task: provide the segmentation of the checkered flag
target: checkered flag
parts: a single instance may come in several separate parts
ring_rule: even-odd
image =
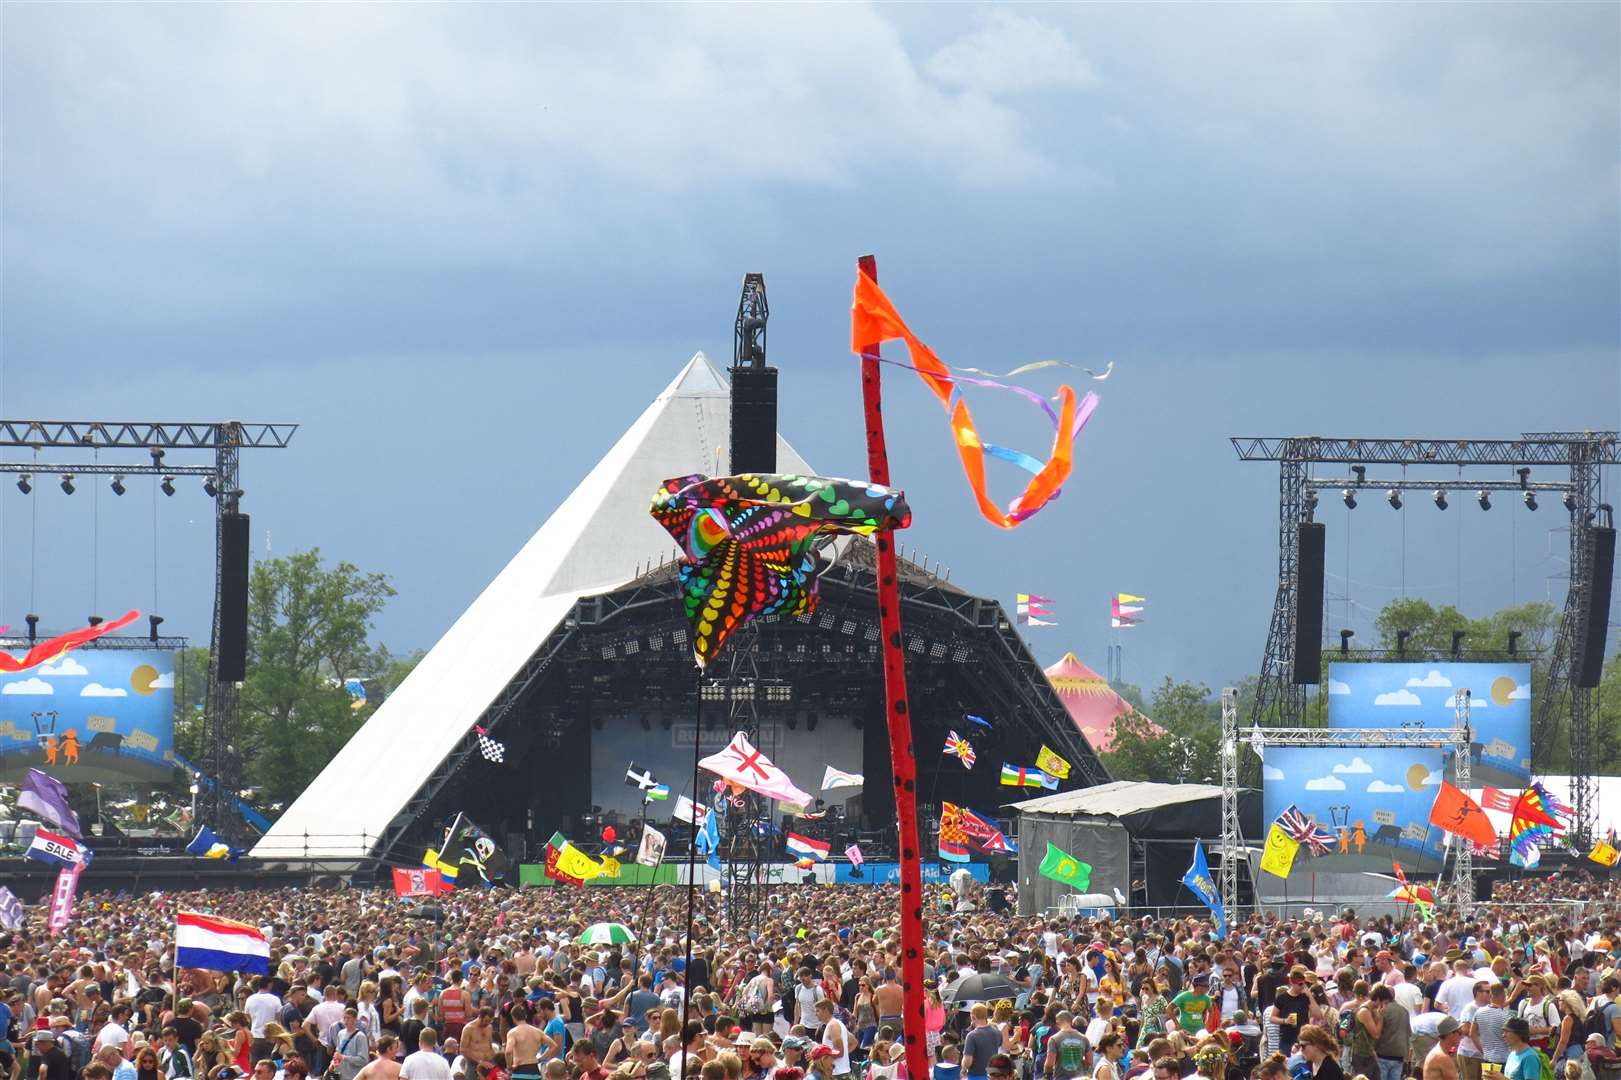
[[[487,761],[498,764],[504,762],[505,745],[489,737],[485,728],[479,726],[474,729],[477,735],[479,748],[483,756]]]

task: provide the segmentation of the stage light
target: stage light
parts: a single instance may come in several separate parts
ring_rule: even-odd
[[[65,474],[60,481],[60,486],[64,493],[70,495],[74,493],[75,489],[73,482],[73,474]]]
[[[165,476],[160,484],[160,489],[165,496],[173,496],[176,490],[173,481],[173,477]]]
[[[1489,511],[1491,508],[1489,492],[1484,489],[1477,491],[1477,502],[1483,511]]]
[[[214,482],[213,478],[210,477],[204,480],[203,488],[205,495],[211,498],[217,497],[218,493],[218,489]]]
[[[1523,501],[1526,508],[1531,511],[1537,511],[1538,505],[1535,492],[1526,490],[1523,495]]]
[[[148,615],[149,627],[149,641],[156,643],[159,636],[159,626],[165,621],[162,616],[154,615]]]
[[[1396,635],[1398,657],[1405,657],[1408,639],[1412,636],[1412,632],[1410,629],[1398,629]]]
[[[1521,488],[1524,489],[1528,487],[1528,481],[1531,470],[1529,467],[1522,467],[1515,470],[1519,480]]]
[[[122,496],[126,493],[126,488],[123,482],[124,478],[121,474],[114,477],[110,486],[114,494],[118,496]]]
[[[1357,501],[1354,492],[1349,487],[1342,490],[1342,498],[1347,509],[1356,509]]]
[[[1305,508],[1309,519],[1313,515],[1318,505],[1319,499],[1315,490],[1308,490],[1305,499]]]
[[[17,482],[18,490],[25,495],[30,494],[32,490],[31,479],[31,474],[24,473],[19,478]]]
[[[28,636],[31,643],[37,640],[37,628],[40,618],[37,614],[29,614],[25,616],[25,622],[28,628]]]
[[[1366,467],[1361,465],[1354,465],[1352,471],[1356,477],[1356,486],[1361,487],[1365,481]]]
[[[96,615],[92,615],[87,617],[87,622],[90,627],[96,627],[104,621],[103,617]]]
[[[1350,629],[1343,629],[1339,632],[1340,636],[1340,651],[1342,655],[1349,655],[1350,648],[1349,647],[1350,640],[1354,637],[1354,631]]]
[[[1387,500],[1390,506],[1396,510],[1400,510],[1403,504],[1400,492],[1396,489],[1390,489],[1387,493]]]
[[[1434,502],[1437,508],[1444,511],[1448,508],[1448,502],[1445,489],[1435,489],[1433,496]]]
[[[1567,493],[1563,499],[1563,504],[1568,513],[1575,513],[1577,505],[1574,493]]]
[[[1508,633],[1508,654],[1512,657],[1517,656],[1518,648],[1518,641],[1522,635],[1521,631],[1511,629]]]
[[[152,462],[154,468],[160,467],[163,459],[166,455],[166,451],[161,447],[154,446],[149,448],[149,452]]]
[[[1452,632],[1450,653],[1453,660],[1458,660],[1461,654],[1461,650],[1463,641],[1467,635],[1467,631],[1456,630]]]

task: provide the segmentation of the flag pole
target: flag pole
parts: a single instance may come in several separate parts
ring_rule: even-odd
[[[702,688],[704,669],[698,665],[695,686],[695,722],[693,742],[692,802],[693,808],[688,858],[687,905],[686,913],[684,964],[682,974],[682,1021],[684,1025],[689,1017],[692,988],[690,984],[696,880],[696,860],[698,836],[697,810],[701,803],[699,790],[700,772],[702,717]]]
[[[927,1050],[923,1037],[924,1019],[922,887],[917,812],[916,769],[906,681],[896,557],[892,532],[883,529],[873,534],[877,564],[876,587],[883,647],[887,723],[899,838],[900,922],[905,1058],[909,1076],[919,1080],[928,1075]],[[890,479],[881,400],[880,342],[858,343],[862,354],[861,375],[870,482],[888,486]],[[877,283],[876,257],[869,255],[860,258],[858,271]]]

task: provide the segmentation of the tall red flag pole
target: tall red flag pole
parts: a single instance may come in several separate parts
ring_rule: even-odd
[[[883,647],[887,723],[899,837],[900,896],[900,931],[902,955],[903,1023],[908,1075],[916,1080],[928,1076],[927,1051],[924,1035],[923,908],[916,792],[916,766],[906,684],[896,558],[892,533],[886,530],[874,534],[877,557],[877,592]],[[870,482],[886,486],[891,484],[881,406],[880,342],[862,344],[861,372]],[[876,259],[870,255],[859,258],[859,271],[877,282]]]

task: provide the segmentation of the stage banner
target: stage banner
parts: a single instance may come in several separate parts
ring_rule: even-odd
[[[108,782],[162,783],[172,779],[174,690],[176,653],[164,650],[133,650],[84,647],[60,656],[56,661],[0,678],[0,783],[17,783],[32,766],[69,785]]]
[[[1442,859],[1443,831],[1429,824],[1430,811],[1442,781],[1442,753],[1439,749],[1380,747],[1268,747],[1263,767],[1263,819],[1272,823],[1292,805],[1334,837],[1327,852],[1315,855],[1303,844],[1291,868],[1295,877],[1306,872],[1387,872],[1395,860],[1417,875],[1438,872]]]
[[[586,881],[586,887],[607,887],[664,884],[676,884],[678,880],[677,867],[671,863],[652,868],[628,862],[622,864],[619,877],[600,876]],[[519,868],[519,885],[525,887],[553,887],[560,884],[546,876],[544,864],[521,864]]]
[[[894,885],[900,883],[899,866],[896,862],[865,861],[859,866],[852,866],[843,862],[833,864],[835,884],[862,885]],[[925,862],[922,866],[922,876],[925,883],[945,883],[952,872],[965,868],[980,884],[988,883],[990,879],[989,866],[984,863],[955,864],[944,867],[937,863]]]

